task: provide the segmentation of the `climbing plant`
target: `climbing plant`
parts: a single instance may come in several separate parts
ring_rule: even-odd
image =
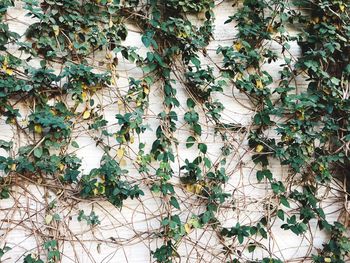
[[[284,262],[261,244],[270,237],[274,222],[279,219],[282,230],[301,236],[310,230],[310,222],[316,221],[319,229],[329,234],[329,240],[310,257],[315,262],[346,262],[350,249],[345,220],[330,222],[321,204],[320,192],[334,180],[346,181],[349,167],[350,115],[349,85],[350,71],[349,57],[350,51],[349,2],[345,0],[247,0],[231,2],[235,11],[224,22],[238,33],[229,45],[219,45],[215,52],[220,61],[212,61],[207,50],[215,31],[215,0],[149,0],[145,1],[131,0],[20,0],[26,13],[34,21],[21,36],[10,29],[7,13],[15,4],[12,0],[0,2],[0,116],[26,143],[18,145],[12,141],[0,140],[1,156],[0,199],[10,198],[14,187],[22,181],[68,192],[75,198],[90,200],[106,200],[121,210],[127,199],[142,200],[148,194],[159,195],[165,212],[159,219],[159,229],[152,237],[163,242],[150,252],[156,262],[176,262],[181,256],[178,251],[181,242],[195,230],[214,231],[223,248],[219,259],[223,262]],[[251,158],[255,166],[257,182],[265,185],[276,203],[267,205],[270,212],[251,224],[234,221],[224,224],[219,216],[221,207],[234,204],[236,192],[227,186],[234,175],[227,169],[236,158],[242,166],[234,137],[243,136],[252,154]],[[247,100],[252,114],[251,123],[228,123],[224,117],[227,106],[220,98],[232,89]],[[103,152],[99,166],[87,172],[82,170],[82,158],[75,152],[83,148],[77,141],[81,130],[89,134],[98,149]],[[142,73],[140,77],[128,77],[126,90],[119,87],[120,60],[128,61]],[[61,261],[60,245],[53,237],[44,236],[43,241],[47,262]],[[201,208],[186,219],[181,213],[188,208],[182,201],[178,189],[198,199]],[[149,124],[150,99],[156,93],[161,108],[156,114],[156,128],[152,130]],[[138,29],[143,48],[125,45],[130,25]],[[210,146],[205,140],[209,124],[220,148],[219,157],[214,160]],[[290,169],[287,181],[272,172],[270,163],[276,161]],[[89,215],[80,210],[78,220],[86,222],[95,229],[101,222],[93,211]],[[52,212],[55,206],[52,202],[44,222],[49,225],[60,222],[60,216]],[[109,105],[119,110],[112,120],[105,117],[104,110]],[[22,262],[44,262],[35,254],[26,254]],[[264,256],[248,261],[247,255],[259,249],[265,251]],[[290,49],[293,42],[299,45],[302,54],[295,57]],[[180,162],[177,149],[194,153]],[[278,78],[267,69],[278,62]],[[338,194],[347,200],[349,190],[348,186]],[[186,127],[185,142],[177,136]],[[300,31],[297,35],[289,32],[293,25]],[[109,102],[102,101],[100,95],[108,93]],[[5,246],[0,252],[0,259],[10,248]],[[185,93],[186,100],[182,102],[178,93]],[[183,116],[178,112],[185,108]]]

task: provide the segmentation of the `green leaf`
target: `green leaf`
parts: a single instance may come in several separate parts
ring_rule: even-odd
[[[41,147],[37,147],[33,152],[35,157],[40,158],[41,158],[41,157],[43,153],[43,149]]]
[[[193,99],[189,98],[187,100],[187,106],[190,108],[194,108],[195,106],[195,101]]]
[[[284,205],[284,206],[289,208],[290,206],[290,205],[286,197],[284,196],[280,196],[280,203]]]
[[[77,142],[75,141],[74,140],[71,144],[73,147],[78,148],[79,148],[79,146]]]
[[[283,210],[279,209],[277,212],[277,214],[278,218],[279,218],[284,221],[285,215]]]
[[[196,140],[193,136],[189,136],[186,141],[186,147],[189,148],[193,146],[196,141]]]
[[[180,209],[180,206],[177,200],[173,195],[170,199],[170,204],[174,207],[178,209]]]
[[[200,136],[201,134],[201,130],[202,132],[201,126],[199,124],[195,123],[194,125],[193,123],[193,130],[195,133],[196,134]]]
[[[190,59],[193,64],[198,68],[200,67],[200,60],[199,59],[195,57],[191,57],[191,59]]]
[[[204,154],[206,154],[207,150],[207,145],[203,143],[199,143],[198,145],[198,149]]]
[[[248,247],[248,252],[251,253],[256,249],[256,245],[252,244],[251,243]]]

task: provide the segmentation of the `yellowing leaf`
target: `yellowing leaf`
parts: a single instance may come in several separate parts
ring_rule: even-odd
[[[109,21],[109,26],[110,28],[113,27],[114,24],[111,18]]]
[[[91,114],[90,110],[86,110],[83,114],[83,119],[89,119]]]
[[[234,77],[233,81],[236,82],[234,81],[241,80],[243,75],[241,73],[237,73]]]
[[[262,89],[263,88],[263,84],[261,80],[259,79],[257,80],[256,81],[256,86],[258,89]]]
[[[58,36],[60,31],[59,26],[55,25],[51,28],[53,28],[54,33],[56,37]]]
[[[52,222],[53,218],[54,217],[50,214],[49,214],[47,215],[46,215],[45,219],[45,223],[48,225]]]
[[[319,17],[316,17],[314,18],[310,21],[314,24],[315,24],[319,23],[320,19]]]
[[[125,159],[121,159],[123,160],[120,160],[119,165],[122,166],[126,166],[127,163],[126,163]]]
[[[37,123],[34,127],[34,131],[39,134],[42,133],[42,126],[38,124]]]
[[[188,235],[191,231],[191,227],[190,224],[186,223],[184,226],[186,232]]]
[[[332,262],[331,258],[327,257],[328,258],[324,258],[324,262],[327,263],[328,263]]]
[[[5,72],[7,75],[12,75],[13,74],[13,70],[8,68],[7,68]]]
[[[124,155],[125,150],[123,148],[119,148],[117,151],[117,157],[121,159]]]
[[[112,52],[107,52],[105,56],[105,58],[110,60],[111,58],[112,60],[113,56]]]
[[[194,193],[195,191],[195,186],[191,184],[187,184],[186,186],[186,190],[189,192],[190,192]]]
[[[3,69],[6,69],[8,64],[8,58],[9,57],[5,56],[3,64]]]
[[[133,144],[135,140],[134,136],[130,136],[130,143]]]
[[[345,5],[341,4],[339,6],[340,11],[343,12],[345,11]]]
[[[148,95],[150,93],[150,89],[146,86],[144,86],[143,90],[146,95]]]
[[[13,171],[16,171],[16,165],[17,164],[13,163],[10,168],[12,172]]]
[[[123,101],[119,100],[118,99],[117,105],[118,103],[118,109],[120,112],[123,108]]]
[[[196,184],[195,187],[195,193],[197,194],[201,194],[203,186],[199,184]]]
[[[59,170],[62,171],[64,170],[65,166],[63,163],[60,163],[59,166]]]
[[[263,151],[264,147],[264,146],[259,144],[259,145],[256,146],[256,152],[260,153],[261,152]]]
[[[96,196],[100,194],[104,194],[105,192],[105,186],[100,182],[96,182],[94,185],[97,187],[93,189],[93,195]]]
[[[82,93],[82,98],[85,102],[87,98],[87,93],[85,91],[83,92]]]
[[[320,164],[319,167],[319,169],[321,172],[325,170],[325,168],[323,164]]]
[[[269,33],[273,33],[274,31],[274,27],[270,24],[269,26],[268,24],[267,30]]]
[[[304,120],[305,119],[304,112],[305,111],[297,111],[296,114],[298,119],[300,120]]]
[[[240,51],[241,50],[243,45],[241,45],[243,44],[239,41],[235,43],[234,46],[237,51]]]
[[[185,32],[179,32],[177,35],[178,38],[184,38],[188,37],[188,34]]]
[[[100,194],[104,194],[105,192],[105,186],[103,185],[101,185],[101,189]]]
[[[194,228],[199,228],[201,227],[200,223],[197,218],[192,218],[187,222]]]

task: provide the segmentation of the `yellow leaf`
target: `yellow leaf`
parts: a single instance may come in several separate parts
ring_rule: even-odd
[[[314,24],[315,24],[319,23],[320,19],[319,17],[316,17],[314,18],[310,21]]]
[[[125,152],[123,148],[119,148],[117,151],[117,156],[120,160],[124,155],[124,151]]]
[[[339,8],[341,12],[344,12],[345,10],[345,5],[341,4],[339,4]]]
[[[243,44],[239,41],[235,43],[234,46],[237,51],[240,51],[241,50],[243,45],[241,45]]]
[[[107,52],[105,56],[105,58],[110,60],[111,58],[112,60],[113,56],[112,52]]]
[[[234,77],[233,81],[236,82],[234,81],[241,80],[243,75],[241,73],[237,73]]]
[[[188,34],[185,32],[179,32],[177,35],[178,38],[184,38],[188,37]]]
[[[273,33],[274,31],[274,27],[270,24],[269,26],[268,24],[267,30],[269,33]]]
[[[262,89],[263,88],[263,84],[261,80],[259,79],[257,80],[256,81],[256,86],[258,89]]]
[[[118,103],[118,109],[120,112],[123,108],[123,101],[119,100],[118,99],[117,105]]]
[[[45,219],[45,223],[48,225],[52,222],[53,218],[54,217],[50,214],[49,214],[47,215],[46,215]]]
[[[300,120],[304,120],[305,119],[304,112],[305,111],[297,111],[296,114],[298,119]]]
[[[138,107],[142,105],[141,101],[137,101],[136,106]]]
[[[256,152],[260,153],[261,152],[263,151],[264,147],[264,146],[259,144],[259,145],[256,146]]]
[[[189,224],[194,228],[199,228],[200,226],[200,224],[197,218],[192,218],[188,221],[188,225]]]
[[[34,127],[34,130],[35,132],[40,134],[41,132],[42,134],[42,128],[40,124],[36,124]]]
[[[98,189],[96,188],[94,189],[93,190],[93,194],[94,196],[98,195]]]
[[[13,70],[8,68],[7,68],[5,72],[7,75],[12,75],[13,74]]]
[[[130,136],[130,143],[133,144],[135,140],[134,136]]]
[[[88,110],[86,110],[83,114],[83,119],[86,119],[90,118],[91,112]]]
[[[60,163],[59,166],[59,170],[62,171],[64,170],[65,166],[63,163]]]
[[[58,36],[60,31],[59,26],[55,25],[51,28],[53,28],[54,33],[56,37]]]
[[[327,257],[328,258],[324,258],[324,262],[327,263],[328,263],[332,262],[331,258]]]
[[[126,166],[127,163],[126,163],[125,159],[121,159],[123,160],[120,160],[119,165],[122,166]]]
[[[188,235],[191,231],[191,227],[190,224],[186,223],[184,226],[186,232]]]
[[[143,90],[146,95],[148,95],[150,93],[150,89],[146,86],[145,85]]]
[[[201,194],[203,186],[199,184],[196,184],[195,187],[195,193],[197,194]]]
[[[82,93],[82,98],[85,102],[87,98],[87,93],[85,91],[83,92]]]
[[[320,164],[319,167],[319,169],[321,172],[325,170],[325,168],[323,164]]]
[[[13,163],[10,168],[12,172],[13,171],[16,171],[16,165],[17,164]]]
[[[189,192],[195,193],[195,186],[191,184],[187,184],[186,186],[186,190]]]

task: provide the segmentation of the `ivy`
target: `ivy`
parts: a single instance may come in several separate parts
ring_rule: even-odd
[[[123,1],[113,0],[85,1],[67,0],[22,0],[26,14],[35,20],[22,36],[9,30],[7,12],[15,4],[10,0],[0,2],[0,116],[27,141],[19,147],[11,141],[0,140],[0,170],[4,173],[0,178],[0,199],[9,198],[16,178],[51,185],[56,184],[82,198],[98,200],[104,199],[121,209],[126,199],[143,199],[144,186],[159,194],[163,206],[166,210],[160,221],[160,229],[153,234],[164,242],[151,253],[157,262],[175,262],[180,256],[177,250],[180,243],[194,228],[212,229],[224,244],[226,257],[233,262],[239,262],[243,251],[228,249],[225,242],[236,241],[251,253],[257,248],[256,237],[268,239],[274,216],[282,221],[281,229],[300,235],[305,234],[312,220],[316,220],[320,229],[330,233],[330,239],[318,253],[312,256],[314,262],[345,262],[350,252],[350,243],[345,227],[338,222],[330,223],[320,203],[319,189],[345,174],[349,167],[348,144],[350,137],[348,88],[350,75],[349,56],[349,5],[347,1],[314,0],[310,1],[243,0],[225,22],[238,32],[230,45],[217,47],[216,53],[221,60],[206,66],[208,58],[207,47],[213,36],[215,0],[152,0],[143,2],[136,0]],[[250,225],[237,224],[224,228],[218,216],[221,206],[235,207],[227,199],[235,200],[235,190],[229,193],[226,187],[232,174],[229,169],[236,146],[234,136],[248,133],[248,143],[257,171],[255,175],[259,184],[266,183],[266,189],[276,202],[270,213]],[[225,122],[225,104],[215,96],[226,94],[231,86],[247,98],[252,115],[251,126]],[[103,153],[99,166],[87,172],[82,169],[82,161],[75,152],[83,149],[77,141],[76,131],[87,133]],[[126,59],[143,73],[139,78],[128,77],[126,90],[119,89],[118,63],[120,58]],[[184,207],[176,190],[178,186],[198,200],[200,209],[187,220],[181,214]],[[150,94],[159,86],[161,110],[156,113],[157,128],[152,131],[148,124]],[[123,45],[128,33],[127,22],[137,26],[141,33],[140,39],[145,49],[142,56],[137,47]],[[219,137],[222,145],[219,157],[214,162],[210,145],[205,142],[208,124],[214,127],[214,138]],[[47,262],[61,261],[59,242],[54,239],[46,239],[44,243]],[[291,169],[290,180],[286,181],[276,177],[270,166],[272,158]],[[77,219],[97,228],[101,221],[93,211],[88,216],[81,210]],[[100,96],[108,93],[109,106],[119,109],[112,120],[104,115],[105,102]],[[182,143],[194,153],[183,162],[177,151]],[[291,56],[290,45],[294,40],[302,50],[300,58]],[[286,28],[298,23],[302,32],[296,36],[289,35]],[[182,125],[188,128],[187,138],[183,143],[176,137]],[[282,60],[278,78],[266,68]],[[142,136],[148,131],[154,132],[154,140],[147,148]],[[24,257],[24,262],[44,262],[32,253]],[[10,54],[10,45],[17,47],[26,57]],[[178,96],[181,91],[187,94],[186,105],[182,105]],[[272,257],[256,259],[260,262],[283,262]],[[131,162],[142,177],[140,181],[130,170]],[[305,89],[298,87],[297,77],[308,83]],[[186,107],[183,117],[178,113],[182,106]],[[9,249],[5,246],[0,252],[0,258]],[[138,141],[138,153],[131,145]],[[188,15],[197,15],[197,24]],[[276,44],[280,49],[270,48],[270,43]],[[61,65],[60,71],[54,70],[56,63]],[[174,168],[179,160],[179,175]],[[26,105],[26,112],[17,105]],[[273,131],[277,134],[272,138],[269,131]]]

